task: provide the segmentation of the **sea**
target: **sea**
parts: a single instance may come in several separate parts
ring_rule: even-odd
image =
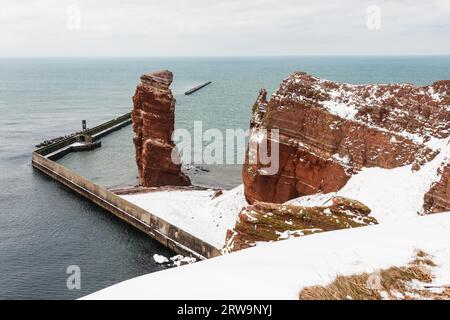
[[[169,68],[174,73],[173,92],[176,99],[176,127],[192,131],[195,121],[202,121],[203,129],[247,129],[253,104],[261,88],[266,88],[271,94],[285,78],[294,71],[303,71],[322,78],[351,83],[408,83],[424,85],[443,79],[450,79],[450,56],[307,56],[303,57],[188,57],[156,58],[134,57],[114,58],[110,57],[80,58],[0,58],[0,299],[75,299],[122,281],[145,274],[160,271],[171,266],[157,264],[152,257],[156,254],[172,257],[174,253],[31,167],[31,154],[37,144],[44,140],[65,135],[80,130],[82,119],[91,127],[130,111],[135,88],[142,73]],[[102,139],[102,148],[93,151],[71,154],[58,161],[91,180],[109,187],[118,187],[137,184],[132,128],[129,126]],[[205,186],[231,188],[241,183],[241,165],[203,165],[201,170],[188,170],[194,183]],[[68,288],[69,266],[77,266],[80,271],[80,288]],[[213,83],[190,96],[184,96],[184,91],[208,81]]]

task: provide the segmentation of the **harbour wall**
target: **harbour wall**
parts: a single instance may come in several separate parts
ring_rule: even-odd
[[[198,259],[205,259],[215,257],[221,254],[219,249],[194,236],[174,225],[118,196],[103,186],[94,183],[71,170],[54,161],[71,152],[71,145],[75,143],[79,140],[79,136],[74,136],[46,146],[33,152],[32,157],[32,166],[53,179],[61,183],[121,219],[142,231],[168,248],[177,253],[187,256],[192,256]],[[131,123],[130,114],[125,115],[104,123],[96,127],[84,131],[85,134],[89,134],[96,140]]]

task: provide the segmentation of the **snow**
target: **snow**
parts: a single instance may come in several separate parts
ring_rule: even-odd
[[[324,101],[322,105],[331,113],[345,119],[354,119],[358,111],[356,108],[351,107],[350,108],[348,104],[330,100],[328,101]]]
[[[195,263],[197,260],[195,258],[191,257],[185,257],[181,255],[177,255],[175,256],[170,258],[170,261],[173,262],[174,267],[175,266],[179,266],[184,264],[188,264]]]
[[[428,253],[438,265],[435,271],[436,277],[430,285],[446,285],[450,283],[450,213],[442,213],[396,223],[382,224],[366,227],[314,234],[309,236],[271,243],[189,265],[153,273],[129,280],[84,297],[84,299],[297,299],[299,291],[306,286],[317,285],[325,285],[333,281],[336,275],[349,275],[367,272],[373,272],[378,269],[406,265],[414,255],[416,250],[422,250]]]
[[[248,205],[243,194],[243,186],[241,185],[231,190],[225,191],[222,195],[212,200],[215,191],[211,190],[189,190],[161,191],[138,194],[126,195],[120,196],[128,201],[142,208],[191,234],[220,249],[224,246],[227,230],[234,227],[237,217],[241,209]]]
[[[332,158],[333,159],[338,161],[344,165],[349,165],[351,160],[349,156],[347,155],[346,155],[343,157],[342,157],[337,153],[333,155]]]
[[[320,193],[318,194],[311,195],[309,196],[305,196],[293,199],[286,202],[286,204],[289,204],[301,206],[307,206],[311,207],[316,206],[323,206],[327,204],[332,198],[335,194],[335,193],[322,194]]]
[[[434,88],[433,87],[429,87],[428,92],[428,93],[434,101],[439,102],[441,102],[443,100],[439,93],[434,91]]]
[[[422,210],[425,193],[429,190],[431,185],[437,178],[437,171],[438,167],[434,166],[430,163],[417,172],[413,172],[410,165],[394,169],[368,168],[363,169],[360,173],[351,178],[344,188],[336,194],[349,198],[358,200],[368,206],[372,211],[372,215],[381,223],[388,222],[394,220],[403,220],[417,216]]]
[[[312,195],[291,200],[287,202],[291,204],[313,206],[321,206],[330,204],[330,200],[335,196],[341,196],[357,200],[369,207],[372,211],[371,215],[375,217],[379,223],[402,221],[416,217],[422,212],[424,197],[425,193],[429,190],[432,184],[440,179],[438,172],[439,168],[444,164],[450,162],[450,139],[445,139],[436,144],[436,148],[441,151],[433,160],[425,164],[417,171],[413,171],[411,165],[391,169],[375,168],[364,168],[357,174],[352,176],[345,186],[339,191],[335,193]]]
[[[277,230],[276,234],[279,235],[278,239],[276,240],[284,240],[289,239],[295,237],[304,236],[306,232],[307,233],[321,232],[322,230],[323,229],[315,228],[311,228],[309,229],[305,229],[297,230],[291,231],[293,230],[287,230],[283,232],[278,232]]]
[[[163,264],[169,262],[169,259],[164,256],[156,254],[154,254],[153,257],[154,261],[159,264]]]

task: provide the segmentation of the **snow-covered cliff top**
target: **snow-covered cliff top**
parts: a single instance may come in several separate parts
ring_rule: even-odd
[[[322,233],[299,238],[271,243],[193,264],[149,274],[123,282],[85,297],[83,299],[297,299],[299,291],[306,286],[317,285],[324,285],[332,281],[336,275],[350,275],[360,273],[377,271],[375,269],[406,265],[417,250],[422,250],[430,254],[437,265],[432,285],[450,285],[450,212],[433,215],[413,218],[399,223],[382,224],[368,227]]]

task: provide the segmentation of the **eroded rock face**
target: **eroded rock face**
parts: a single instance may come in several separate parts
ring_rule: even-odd
[[[258,201],[281,203],[293,198],[321,192],[325,193],[337,191],[343,187],[351,176],[363,167],[377,167],[389,169],[411,164],[414,171],[436,156],[437,151],[433,149],[433,142],[448,137],[450,133],[450,81],[439,81],[430,86],[420,87],[407,84],[372,85],[353,85],[318,79],[302,72],[297,72],[287,78],[269,100],[266,99],[266,91],[262,89],[253,109],[253,114],[250,126],[252,130],[250,139],[260,139],[260,129],[279,129],[279,168],[275,175],[264,175],[264,166],[259,162],[255,164],[249,163],[248,154],[243,169],[243,178],[246,198],[251,203]]]
[[[424,201],[424,213],[434,213],[450,211],[450,164],[448,164],[439,169],[440,180],[433,184],[430,190],[425,194]]]
[[[169,87],[172,82],[173,74],[166,70],[142,75],[140,84],[138,84],[133,100],[132,120],[134,133],[134,142],[136,150],[136,160],[138,168],[140,185],[147,187],[153,187],[167,185],[174,185],[183,186],[190,185],[190,181],[188,177],[181,172],[181,166],[178,153],[175,148],[175,145],[172,139],[172,134],[174,130],[174,122],[175,100]]]
[[[233,230],[228,230],[225,251],[229,252],[243,249],[254,246],[259,242],[263,242],[283,240],[293,237],[298,237],[327,231],[371,225],[377,223],[376,219],[369,216],[371,210],[363,204],[355,200],[339,197],[334,197],[331,201],[331,205],[310,207],[300,206],[289,204],[277,204],[260,202],[256,202],[241,211],[235,226]]]

